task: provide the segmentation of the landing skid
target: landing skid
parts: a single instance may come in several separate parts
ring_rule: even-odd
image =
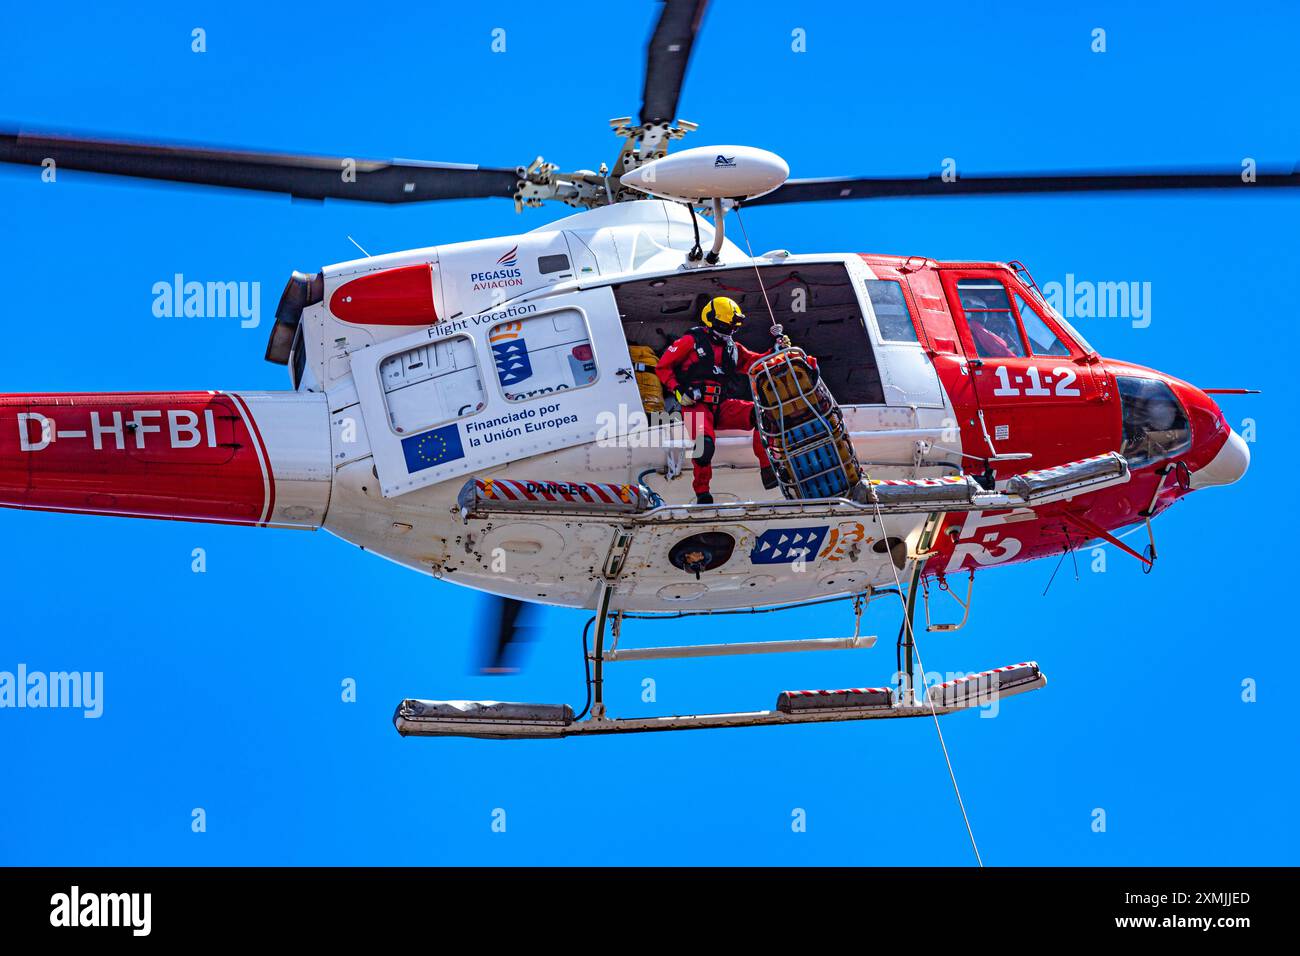
[[[1044,687],[1047,680],[1033,661],[969,675],[918,691],[914,670],[916,654],[913,623],[922,570],[942,521],[942,510],[930,511],[913,554],[907,556],[912,569],[896,648],[902,668],[897,686],[782,692],[773,710],[634,718],[609,718],[604,699],[604,666],[623,661],[871,648],[877,638],[861,634],[862,613],[877,591],[854,594],[855,625],[852,637],[743,642],[707,645],[618,648],[624,615],[610,606],[635,527],[620,528],[620,544],[612,549],[603,568],[597,595],[593,647],[588,651],[586,629],[582,639],[587,670],[588,706],[578,718],[569,705],[407,699],[400,703],[394,716],[395,727],[402,736],[458,736],[497,739],[521,739],[834,722],[856,720],[935,716],[992,704],[1001,698]],[[462,507],[467,515],[486,499],[495,500],[496,491],[475,479],[462,490]],[[1059,476],[1032,472],[1035,481]],[[636,506],[619,496],[619,508]],[[612,645],[606,648],[606,631],[611,631]],[[1127,477],[1121,461],[1115,467]],[[902,595],[902,585],[889,593]],[[1089,470],[1104,461],[1084,465]]]
[[[604,700],[604,666],[617,662],[810,651],[867,649],[875,645],[876,637],[860,634],[862,614],[871,594],[855,596],[855,631],[850,637],[619,649],[622,614],[612,614],[613,646],[605,648],[612,578],[603,583],[596,607],[594,648],[586,652],[590,717],[579,719],[569,705],[472,701],[402,700],[394,715],[394,725],[402,736],[453,736],[495,739],[522,739],[835,722],[857,720],[936,716],[995,703],[1000,699],[1043,687],[1047,680],[1033,661],[964,676],[917,692],[914,677],[911,619],[914,614],[920,562],[914,562],[904,625],[900,630],[898,650],[905,663],[897,691],[891,687],[864,687],[835,690],[787,691],[780,694],[773,710],[634,718],[609,718]],[[927,535],[939,525],[930,521]]]
[[[530,719],[510,718],[508,709],[500,716],[484,717],[474,713],[477,707],[490,706],[490,702],[445,702],[408,699],[400,704],[394,717],[395,728],[404,736],[455,736],[497,739],[554,738],[591,735],[765,726],[943,715],[990,704],[999,699],[1044,687],[1047,681],[1035,662],[1027,662],[1004,672],[1017,675],[1002,681],[988,678],[999,670],[965,679],[973,685],[959,689],[932,688],[930,692],[940,694],[932,709],[928,702],[907,705],[893,702],[891,690],[886,689],[889,699],[873,705],[837,707],[832,706],[787,712],[780,710],[635,718],[592,717],[578,722],[567,705],[506,705],[532,709],[535,715]],[[460,717],[449,712],[461,708]],[[543,708],[552,713],[542,716]],[[843,692],[813,692],[823,694]]]

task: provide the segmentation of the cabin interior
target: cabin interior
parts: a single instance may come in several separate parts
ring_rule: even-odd
[[[797,346],[818,360],[821,376],[839,403],[847,405],[885,404],[879,372],[854,285],[843,263],[803,263],[681,273],[619,283],[612,288],[629,345],[649,346],[659,355],[692,327],[700,325],[700,311],[711,298],[724,294],[739,302],[748,320],[736,338],[750,349],[764,354],[774,344],[770,330],[774,319]]]

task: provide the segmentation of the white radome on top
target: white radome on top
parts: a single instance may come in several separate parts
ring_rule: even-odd
[[[724,145],[692,148],[657,159],[624,174],[619,181],[625,186],[664,199],[697,203],[712,198],[753,199],[773,191],[785,182],[789,175],[789,165],[778,155],[766,150],[745,146]]]

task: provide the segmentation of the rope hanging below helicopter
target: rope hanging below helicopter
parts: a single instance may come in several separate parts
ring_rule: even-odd
[[[906,693],[908,698],[915,697],[911,679],[910,657],[914,653],[923,677],[927,673],[915,637],[913,622],[916,591],[921,579],[926,555],[931,544],[929,536],[937,527],[938,522],[933,520],[927,524],[917,548],[918,554],[913,558],[914,566],[907,599],[903,599],[901,582],[895,562],[889,562],[903,609],[902,629],[907,639],[908,660]],[[979,867],[983,868],[982,858],[973,831],[938,718],[938,714],[932,696],[927,693],[925,697],[932,718],[965,826]],[[877,501],[875,505],[877,519],[883,532],[885,524]],[[890,539],[885,530],[885,541]]]

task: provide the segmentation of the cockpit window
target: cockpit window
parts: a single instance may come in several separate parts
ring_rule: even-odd
[[[1069,350],[1043,320],[1018,293],[1015,298],[1024,329],[1032,351],[1035,355],[1050,356],[1069,356]]]
[[[1122,407],[1123,441],[1120,451],[1133,467],[1181,454],[1191,446],[1191,432],[1187,416],[1168,384],[1160,380],[1125,376],[1116,376]]]
[[[1057,324],[1084,353],[1095,354],[1096,350],[1092,347],[1086,338],[1054,307],[1040,294],[1035,294],[1037,299],[1046,309]]]
[[[959,279],[957,284],[959,297],[978,356],[982,358],[1002,358],[1025,357],[1025,350],[1005,286],[999,280],[984,278]]]
[[[918,343],[918,339],[916,330],[912,320],[900,282],[893,280],[866,280],[865,283],[882,341]]]

